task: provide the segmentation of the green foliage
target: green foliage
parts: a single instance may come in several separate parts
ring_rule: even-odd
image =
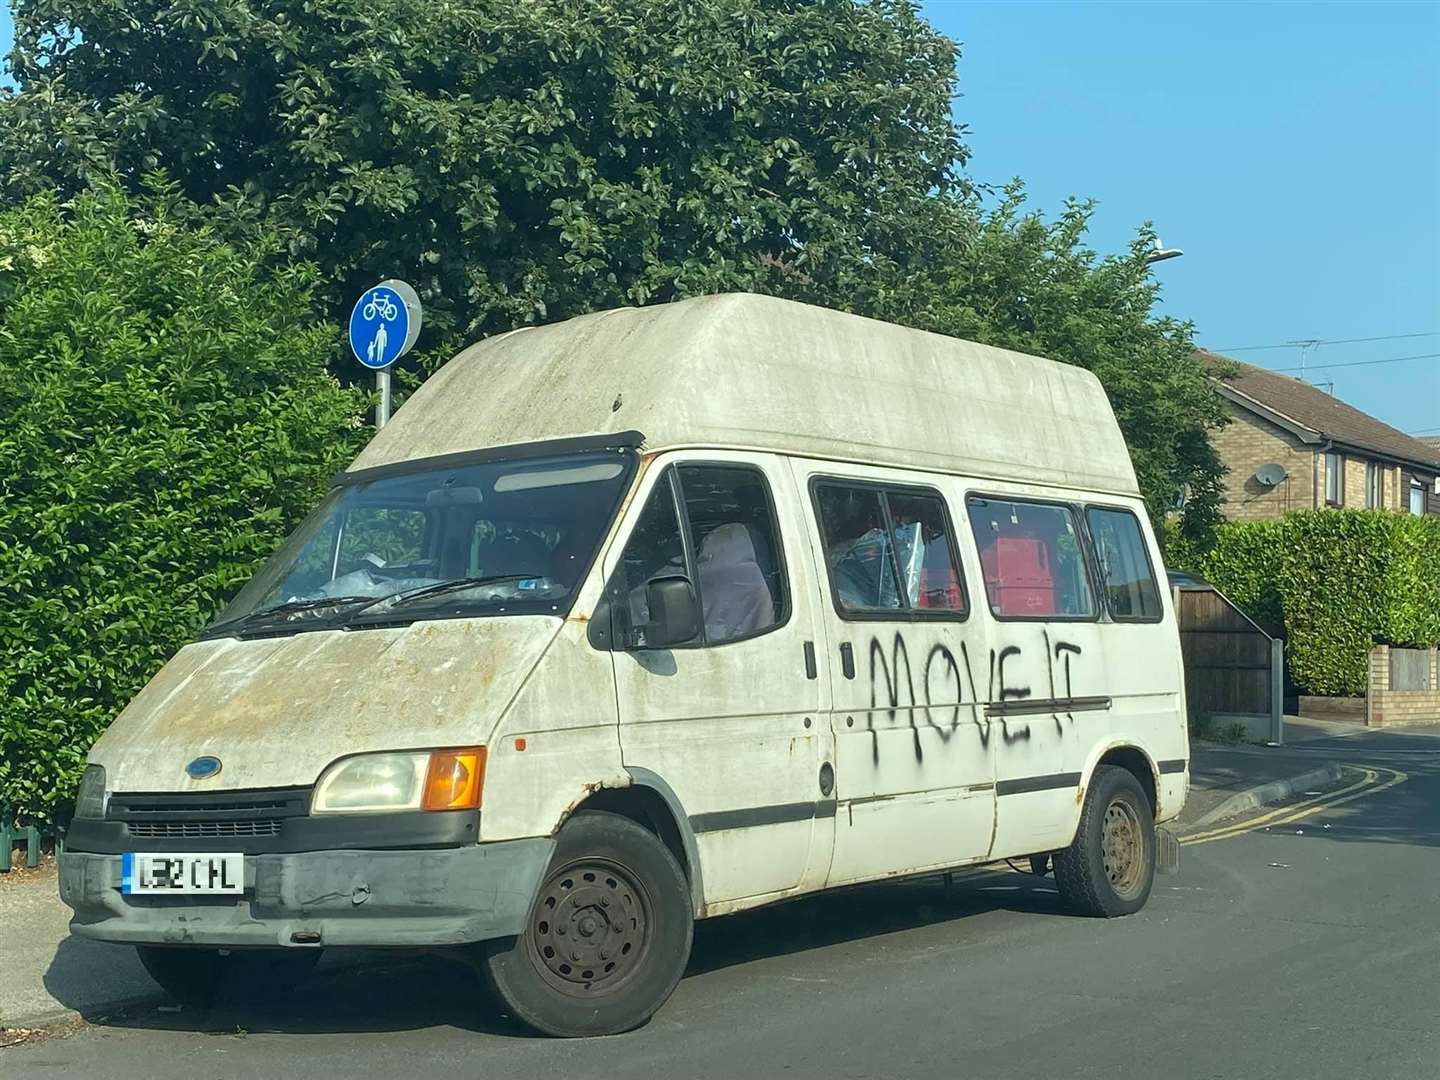
[[[1084,245],[1091,207],[1071,203],[1054,222],[1026,212],[1018,183],[987,214],[957,171],[968,155],[951,111],[958,47],[921,20],[911,0],[528,0],[460,0],[442,5],[393,0],[321,0],[303,5],[245,0],[15,0],[16,48],[10,60],[21,91],[0,107],[0,192],[66,190],[112,172],[133,186],[148,169],[163,167],[228,230],[267,226],[319,267],[333,318],[374,279],[395,274],[416,283],[428,311],[416,365],[434,364],[477,336],[605,308],[731,290],[767,292],[1055,357],[1094,370],[1110,394],[1162,541],[1204,549],[1219,519],[1221,466],[1205,435],[1224,415],[1194,358],[1189,324],[1151,317],[1158,288],[1144,264],[1147,230],[1124,255],[1100,259]],[[1183,490],[1187,506],[1166,536],[1173,499]],[[414,365],[397,372],[402,394],[418,381]]]
[[[339,331],[313,317],[313,268],[270,269],[271,247],[234,248],[192,224],[185,201],[156,183],[134,201],[110,189],[83,194],[67,207],[44,195],[0,214],[0,397],[6,413],[0,436],[0,801],[43,815],[68,795],[94,738],[158,667],[208,619],[312,504],[362,440],[363,396],[342,388],[325,370]]]
[[[1177,564],[1201,573],[1215,584],[1250,617],[1272,632],[1284,626],[1283,604],[1280,589],[1285,541],[1285,525],[1282,520],[1225,524],[1218,530],[1215,544],[1209,551],[1180,554]]]
[[[1100,258],[1084,244],[1094,204],[1071,201],[1053,222],[1024,211],[1023,187],[1016,181],[993,211],[979,216],[968,199],[936,200],[934,238],[944,248],[911,278],[880,315],[920,327],[1069,362],[1092,370],[1104,385],[1130,450],[1142,492],[1163,539],[1201,550],[1210,544],[1220,517],[1222,465],[1206,434],[1224,421],[1224,410],[1209,378],[1195,358],[1191,324],[1151,315],[1160,289],[1144,261],[1155,236],[1146,227],[1125,254]],[[1167,538],[1168,512],[1181,491],[1186,503]],[[940,227],[946,215],[956,224]]]
[[[1292,513],[1279,522],[1234,523],[1221,526],[1217,544],[1193,566],[1258,621],[1284,625],[1291,677],[1311,694],[1352,695],[1365,692],[1367,654],[1375,642],[1424,647],[1440,643],[1440,519],[1377,511],[1327,510]]]
[[[1191,732],[1194,737],[1204,741],[1232,746],[1241,744],[1247,741],[1249,732],[1245,723],[1236,721],[1218,721],[1212,716],[1206,715],[1194,719],[1191,724]]]
[[[401,275],[416,285],[427,306],[428,342],[452,344],[532,321],[554,321],[592,310],[722,291],[753,290],[817,299],[874,291],[899,240],[925,223],[916,206],[958,185],[953,169],[966,156],[949,109],[956,46],[921,20],[909,0],[525,0],[251,2],[247,0],[15,0],[16,48],[10,61],[21,92],[0,114],[0,182],[10,193],[70,188],[113,171],[132,184],[151,168],[165,168],[199,204],[219,203],[234,220],[266,223],[321,267],[331,303],[342,304],[379,277]]]

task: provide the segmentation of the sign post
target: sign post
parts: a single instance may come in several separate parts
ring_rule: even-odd
[[[422,313],[418,295],[410,285],[397,279],[389,279],[365,291],[356,302],[350,317],[348,339],[353,353],[361,364],[375,371],[379,400],[376,410],[376,427],[381,429],[390,417],[392,397],[390,366],[413,347],[421,329]]]

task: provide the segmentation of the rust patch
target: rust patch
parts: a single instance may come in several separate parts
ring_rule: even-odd
[[[630,785],[619,784],[608,785],[602,781],[593,781],[583,785],[578,795],[567,805],[550,835],[556,836],[565,823],[583,803],[593,795],[601,790],[612,786],[616,788]]]
[[[625,494],[615,518],[617,523],[622,519],[639,491],[648,470],[656,458],[654,451],[641,453],[634,478],[629,489]]]

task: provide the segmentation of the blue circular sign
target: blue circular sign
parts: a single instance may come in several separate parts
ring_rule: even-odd
[[[411,311],[400,291],[385,282],[368,290],[356,301],[349,322],[349,344],[359,362],[370,369],[384,369],[399,358],[413,341],[411,333]]]

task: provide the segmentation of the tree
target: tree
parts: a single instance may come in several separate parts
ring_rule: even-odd
[[[1130,450],[1144,499],[1163,538],[1196,551],[1209,547],[1221,515],[1223,466],[1206,433],[1224,422],[1225,413],[1206,370],[1196,360],[1191,324],[1152,315],[1160,289],[1144,261],[1155,236],[1146,226],[1124,254],[1100,258],[1084,244],[1093,204],[1071,201],[1052,222],[1024,209],[1023,187],[1017,182],[1007,186],[995,208],[983,214],[971,199],[937,199],[930,215],[932,243],[942,247],[922,258],[886,300],[881,315],[914,326],[1073,363],[1093,371],[1105,387]],[[1183,494],[1184,512],[1170,513]]]
[[[6,413],[0,436],[0,801],[42,815],[68,796],[94,738],[151,675],[206,622],[311,506],[364,439],[362,395],[343,388],[326,369],[340,330],[315,318],[314,267],[270,269],[275,243],[236,248],[193,224],[194,211],[171,190],[153,182],[133,200],[112,189],[83,193],[66,206],[45,194],[0,214],[0,397]]]
[[[1205,435],[1223,414],[1191,352],[1189,325],[1150,317],[1157,290],[1139,250],[1100,261],[1083,244],[1090,208],[1071,203],[1053,224],[1027,213],[1017,186],[987,215],[958,172],[967,155],[950,108],[958,47],[928,27],[908,0],[464,0],[428,5],[391,0],[70,2],[15,0],[17,95],[0,106],[0,191],[68,190],[111,172],[133,187],[157,165],[175,175],[192,201],[220,208],[221,227],[274,227],[294,252],[316,260],[333,317],[365,286],[394,273],[417,284],[427,305],[426,347],[433,362],[481,335],[597,309],[728,290],[766,291],[1050,356],[1094,369],[1111,395],[1154,519],[1163,525],[1178,492],[1188,493],[1179,533],[1204,548],[1218,519],[1220,465]]]
[[[153,168],[167,169],[193,201],[278,230],[293,251],[320,264],[329,302],[337,308],[379,277],[399,274],[415,283],[427,305],[428,342],[451,345],[532,321],[553,321],[591,310],[728,290],[756,290],[825,302],[879,294],[932,196],[957,190],[965,150],[949,110],[956,46],[920,20],[910,0],[455,0],[439,5],[400,0],[79,0],[15,0],[16,46],[10,63],[21,90],[0,109],[0,187],[12,194],[75,188],[114,172],[133,188]]]

